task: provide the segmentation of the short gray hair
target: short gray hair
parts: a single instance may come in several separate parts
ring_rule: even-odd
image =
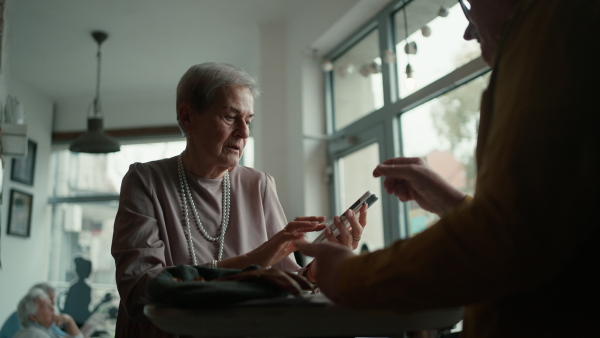
[[[29,319],[30,315],[36,315],[39,309],[38,300],[51,299],[48,295],[43,289],[39,288],[32,288],[21,300],[18,305],[17,310],[17,316],[22,327],[29,327],[33,322]]]
[[[56,291],[55,287],[46,282],[40,282],[42,283],[38,283],[32,286],[30,290],[37,288],[41,289],[50,297],[48,298],[52,298],[52,295],[56,296]]]
[[[190,104],[193,108],[200,112],[210,107],[215,101],[219,88],[239,86],[249,89],[253,98],[257,98],[261,94],[256,80],[243,69],[228,63],[207,62],[191,66],[181,78],[177,87],[176,100],[176,106],[177,108],[184,103]],[[184,132],[178,116],[177,117],[180,129]]]

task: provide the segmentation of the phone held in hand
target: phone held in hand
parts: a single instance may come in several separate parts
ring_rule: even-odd
[[[363,204],[367,204],[367,207],[369,207],[377,201],[378,197],[374,194],[369,191],[367,191],[354,203],[346,210],[353,210],[358,218],[360,215],[360,210]],[[339,231],[336,227],[333,220],[332,220],[323,231],[312,243],[318,243],[322,242],[326,240],[326,229],[330,229],[332,231],[333,235],[337,237],[340,234]],[[346,218],[346,212],[339,216],[346,227],[350,227],[349,221]]]

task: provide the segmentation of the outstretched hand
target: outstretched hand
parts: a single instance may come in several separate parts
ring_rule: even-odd
[[[321,216],[311,216],[307,217],[299,217],[286,225],[283,230],[279,232],[257,248],[247,254],[253,263],[266,267],[274,265],[292,253],[297,250],[295,242],[304,238],[304,234],[307,232],[319,231],[324,229],[326,225],[321,223],[326,219]]]
[[[315,257],[315,259],[311,264],[314,271],[314,278],[321,291],[330,299],[335,302],[340,302],[339,291],[339,276],[341,267],[343,262],[354,255],[350,247],[337,244],[326,242],[315,244],[308,243],[305,241],[300,241],[295,244],[300,252],[308,256]]]
[[[421,158],[411,158],[399,157],[390,159],[377,166],[373,172],[373,177],[378,177],[385,176],[384,187],[388,193],[396,195],[401,201],[405,202],[413,200],[418,203],[420,207],[428,211],[441,215],[450,208],[455,207],[465,198],[466,194],[456,189],[448,182],[430,168]]]

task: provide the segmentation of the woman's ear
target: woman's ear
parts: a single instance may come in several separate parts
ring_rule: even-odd
[[[186,133],[188,135],[192,124],[191,122],[193,111],[192,107],[189,104],[185,103],[181,103],[177,108],[177,112],[178,118],[182,126]]]
[[[28,319],[32,322],[37,323],[37,319],[36,315],[30,314],[32,315],[29,315]]]

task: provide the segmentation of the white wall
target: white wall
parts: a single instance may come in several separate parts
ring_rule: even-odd
[[[46,280],[47,272],[47,252],[50,244],[48,240],[50,227],[49,216],[46,203],[48,195],[48,170],[50,154],[51,129],[53,117],[53,102],[30,87],[13,80],[10,76],[10,60],[8,56],[12,37],[10,27],[13,1],[8,1],[5,8],[4,19],[4,36],[2,50],[2,63],[0,75],[0,103],[2,108],[8,94],[17,98],[24,106],[28,128],[28,137],[37,143],[37,152],[35,164],[34,185],[30,186],[10,180],[10,176],[12,165],[12,158],[8,156],[3,156],[4,164],[4,173],[2,189],[3,199],[0,208],[0,252],[2,264],[0,272],[0,323],[15,310],[19,300],[26,293],[30,286],[40,281]],[[33,195],[33,206],[31,218],[30,238],[11,236],[6,234],[11,189],[16,189]]]
[[[325,133],[325,127],[321,64],[320,56],[336,43],[346,36],[339,36],[319,45],[316,55],[313,51],[315,43],[350,12],[355,12],[354,8],[361,7],[369,9],[379,8],[390,0],[364,1],[331,0],[322,2],[318,13],[307,7],[300,6],[295,9],[295,15],[287,22],[270,23],[261,26],[261,82],[264,92],[259,147],[256,152],[262,153],[258,168],[272,174],[276,179],[280,199],[289,220],[299,216],[314,215],[333,216],[329,214],[328,192],[325,171],[326,161],[325,142],[305,138],[304,135],[317,135]],[[363,23],[353,16],[345,31],[346,35]],[[369,18],[372,12],[368,12],[363,20]]]
[[[34,185],[30,186],[10,180],[12,157],[4,156],[4,164],[3,199],[1,207],[1,247],[2,269],[0,273],[0,323],[16,308],[19,300],[34,283],[47,280],[47,256],[49,248],[50,218],[47,211],[48,185],[48,171],[50,156],[51,130],[53,111],[53,103],[47,98],[26,86],[8,79],[7,94],[17,97],[24,106],[27,115],[26,120],[28,127],[28,137],[37,143],[37,151],[35,165]],[[33,207],[32,211],[30,237],[26,238],[7,235],[6,231],[11,189],[16,189],[33,195]]]

